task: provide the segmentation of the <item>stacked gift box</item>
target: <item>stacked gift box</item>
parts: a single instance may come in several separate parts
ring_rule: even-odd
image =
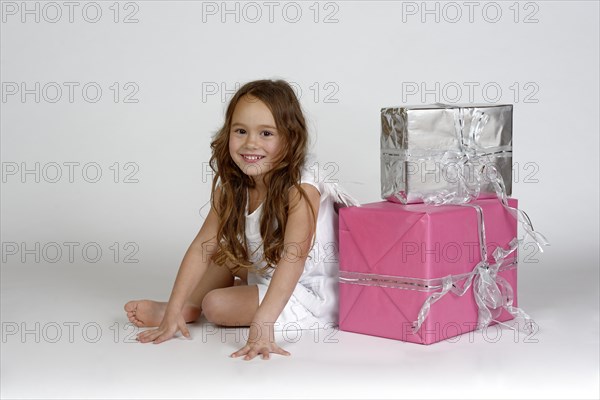
[[[341,330],[425,344],[429,344],[518,317],[525,326],[530,319],[517,305],[517,224],[520,219],[526,230],[540,242],[544,241],[543,236],[537,236],[527,217],[517,206],[517,200],[510,197],[512,190],[512,105],[435,105],[392,107],[381,109],[381,195],[384,201],[341,209],[339,227],[340,253],[340,302],[339,325]]]

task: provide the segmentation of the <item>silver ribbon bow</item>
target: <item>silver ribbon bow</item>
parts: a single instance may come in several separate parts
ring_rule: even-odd
[[[482,181],[482,176],[481,171],[478,171],[475,164],[489,159],[489,154],[486,154],[484,149],[478,145],[481,133],[489,120],[489,116],[483,112],[477,111],[473,114],[472,120],[469,131],[466,135],[463,133],[465,124],[464,109],[460,108],[453,114],[456,134],[459,139],[459,151],[445,151],[440,160],[441,164],[446,166],[448,172],[454,172],[455,175],[451,175],[450,178],[457,181],[457,191],[442,190],[436,193],[432,193],[423,196],[424,203],[437,205],[446,204],[462,204],[467,203],[477,198],[480,193]],[[473,171],[469,175],[467,171]],[[448,168],[451,166],[455,167],[452,169]]]
[[[508,212],[519,222],[526,232],[536,244],[541,252],[543,252],[543,246],[550,246],[549,242],[543,234],[534,230],[532,223],[526,212],[508,205],[506,190],[503,177],[492,163],[489,157],[494,154],[488,154],[478,145],[481,132],[489,120],[489,115],[479,111],[474,113],[468,134],[463,136],[464,126],[464,110],[460,107],[454,115],[455,129],[460,140],[458,152],[448,151],[442,156],[441,163],[448,166],[456,165],[456,178],[458,182],[458,190],[452,192],[445,190],[425,196],[423,200],[425,204],[436,205],[465,204],[477,199],[480,193],[482,182],[486,179],[492,183],[497,197]],[[483,168],[476,168],[474,164],[483,164]],[[466,171],[472,171],[472,176],[467,176]]]
[[[459,276],[448,275],[442,279],[443,286],[441,291],[432,294],[425,300],[417,316],[417,320],[413,322],[413,333],[417,333],[428,315],[431,305],[451,291],[458,296],[463,296],[472,285],[475,299],[478,309],[478,320],[477,329],[482,329],[488,326],[492,321],[500,323],[496,320],[504,309],[514,316],[524,318],[524,330],[531,331],[532,326],[530,317],[520,308],[513,306],[514,294],[510,283],[498,275],[498,269],[506,262],[506,258],[516,250],[521,240],[513,238],[509,244],[509,249],[504,249],[499,246],[494,250],[493,257],[495,262],[491,264],[487,261],[487,253],[485,237],[485,230],[482,210],[480,206],[472,204],[459,204],[475,208],[477,213],[481,260],[468,275],[466,280],[462,287],[458,286],[458,281],[465,279],[465,275]]]

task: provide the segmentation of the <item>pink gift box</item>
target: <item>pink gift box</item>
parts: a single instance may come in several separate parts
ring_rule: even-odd
[[[355,207],[347,207],[340,210],[339,229],[340,263],[339,306],[339,326],[341,330],[424,344],[430,344],[477,329],[478,309],[471,286],[461,297],[450,291],[433,304],[418,331],[413,332],[413,325],[425,300],[434,293],[441,291],[441,278],[451,275],[469,274],[481,260],[477,211],[474,207],[457,205],[433,206],[422,204],[404,205],[384,201]],[[505,249],[517,234],[517,221],[502,205],[498,199],[479,199],[468,204],[479,206],[483,213],[488,261],[493,264],[492,254],[497,245]],[[514,293],[513,306],[517,307],[516,297],[517,287],[516,250],[505,261],[497,274],[510,284]],[[496,321],[503,322],[514,317],[503,308]],[[517,208],[517,199],[508,199],[509,206]]]

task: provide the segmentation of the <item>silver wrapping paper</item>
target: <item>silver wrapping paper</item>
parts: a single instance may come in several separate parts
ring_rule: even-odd
[[[381,108],[381,194],[383,199],[404,204],[419,203],[429,196],[441,193],[457,193],[464,190],[458,177],[459,170],[469,184],[477,186],[480,198],[496,196],[493,186],[489,179],[480,179],[483,165],[492,164],[503,178],[508,196],[512,194],[512,105],[447,105],[439,104]]]

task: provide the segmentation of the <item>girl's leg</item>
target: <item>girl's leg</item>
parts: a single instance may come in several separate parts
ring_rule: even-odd
[[[227,287],[213,290],[206,294],[201,305],[205,316],[208,321],[218,325],[229,326],[249,326],[253,320],[259,306],[259,294],[257,285],[241,285],[241,286]]]
[[[207,293],[215,289],[230,287],[234,285],[234,276],[228,267],[220,266],[211,262],[206,272],[190,296],[183,310],[183,315],[186,322],[192,322],[198,319],[202,311],[202,302]],[[125,304],[125,311],[130,322],[139,327],[151,327],[158,326],[162,320],[168,303],[149,300],[134,300]],[[238,274],[243,284],[246,280],[245,274]]]
[[[234,285],[235,277],[232,273],[229,267],[216,265],[214,262],[211,262],[205,274],[190,296],[188,302],[201,308],[203,300],[207,293],[215,289],[230,287]]]

